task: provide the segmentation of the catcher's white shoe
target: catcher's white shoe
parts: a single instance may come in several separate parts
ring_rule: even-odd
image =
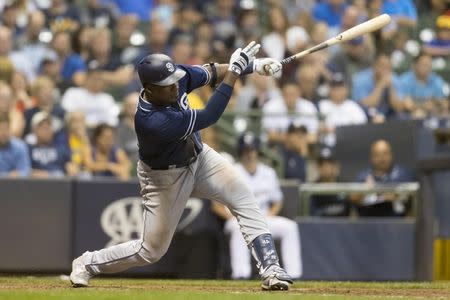
[[[70,283],[71,281],[73,287],[77,288],[78,287],[87,287],[89,284],[89,280],[94,276],[86,270],[82,254],[82,256],[79,257],[73,260],[72,265],[72,271],[70,275]]]
[[[287,274],[285,270],[278,265],[272,265],[266,270],[262,276],[262,284],[261,286],[263,290],[274,290],[272,291],[280,290],[278,291],[288,290],[290,286],[293,282],[292,278]]]

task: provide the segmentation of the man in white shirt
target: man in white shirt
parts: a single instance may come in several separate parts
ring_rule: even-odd
[[[319,130],[324,138],[323,142],[329,146],[334,146],[336,142],[335,131],[336,127],[350,125],[354,125],[367,123],[367,117],[364,111],[357,103],[352,100],[348,99],[349,89],[344,79],[344,75],[341,73],[335,73],[330,83],[330,88],[329,99],[321,100],[319,103],[319,111],[323,118],[323,124],[321,124]]]
[[[115,127],[118,123],[118,117],[120,110],[114,99],[111,95],[104,92],[104,83],[98,70],[93,68],[88,70],[86,80],[83,87],[73,87],[68,89],[63,96],[62,101],[62,106],[67,112],[80,111],[84,113],[86,117],[86,124],[91,128],[95,127],[101,123],[105,123]]]
[[[305,126],[309,135],[315,136],[317,132],[319,123],[318,118],[318,113],[317,109],[312,102],[301,97],[301,93],[300,88],[296,82],[288,82],[283,84],[282,89],[282,98],[280,97],[270,99],[262,108],[263,115],[262,122],[262,127],[269,137],[269,141],[274,142],[278,142],[282,140],[282,137],[287,130],[290,124],[294,123]]]
[[[302,274],[302,267],[299,230],[296,222],[284,217],[277,216],[282,207],[282,201],[283,197],[275,171],[270,167],[260,162],[258,157],[258,153],[260,146],[260,140],[253,134],[248,132],[241,136],[238,142],[238,148],[239,162],[235,166],[242,180],[246,182],[251,189],[262,211],[266,216],[269,229],[275,239],[281,239],[281,255],[285,270],[292,278],[300,278]],[[250,252],[243,238],[236,220],[226,208],[220,204],[214,203],[213,210],[221,217],[227,220],[225,224],[225,230],[230,236],[230,253],[232,272],[232,278],[237,279],[243,279],[250,278],[251,274],[251,263]]]

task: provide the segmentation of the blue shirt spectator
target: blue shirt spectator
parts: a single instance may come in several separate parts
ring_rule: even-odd
[[[57,177],[64,176],[69,170],[69,164],[71,160],[71,152],[66,143],[58,143],[54,137],[54,134],[52,126],[52,118],[48,113],[41,111],[43,112],[36,113],[33,118],[31,123],[34,134],[36,138],[36,143],[29,146],[29,150],[32,169],[32,176],[38,178]]]
[[[398,94],[401,86],[399,77],[392,71],[392,67],[390,59],[387,55],[381,54],[377,56],[377,57],[372,67],[359,72],[353,75],[352,82],[352,99],[360,103],[367,111],[369,115],[374,118],[378,115],[381,115],[385,118],[391,117],[403,109],[403,103]]]
[[[116,4],[122,14],[134,14],[138,16],[141,21],[149,21],[150,17],[151,11],[154,5],[153,0],[103,0],[103,2],[108,3],[112,3]]]
[[[0,177],[21,176],[28,176],[31,170],[30,163],[27,146],[24,142],[16,138],[11,138],[6,144],[0,145]]]
[[[28,176],[30,172],[30,163],[28,155],[28,150],[25,143],[18,139],[11,137],[11,130],[9,116],[7,113],[2,113],[0,116],[0,177],[7,177]]]
[[[81,56],[77,54],[73,53],[72,53],[64,60],[61,71],[61,75],[63,79],[64,80],[69,82],[73,80],[72,79],[73,75],[77,72],[83,72],[87,70],[86,64]]]
[[[332,5],[329,0],[323,2],[317,3],[313,10],[313,17],[315,21],[323,22],[328,24],[328,26],[333,27],[339,27],[341,24],[341,18],[344,12],[347,7],[345,1],[336,1],[342,3]]]
[[[443,79],[438,75],[434,73],[431,73],[427,76],[425,81],[419,80],[415,72],[411,70],[403,74],[400,78],[400,94],[405,97],[409,96],[415,101],[437,100],[443,99],[445,96],[443,89],[445,83]]]
[[[417,11],[414,3],[410,0],[384,0],[383,2],[382,11],[380,12],[388,14],[393,17],[405,17],[414,21],[417,21]]]
[[[66,164],[71,160],[71,154],[69,149],[65,145],[60,143],[52,142],[51,144],[45,145],[32,145],[29,147],[32,170],[36,170],[45,171],[51,176],[63,176],[66,172]]]

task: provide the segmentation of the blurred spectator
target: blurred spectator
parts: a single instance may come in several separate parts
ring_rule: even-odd
[[[139,99],[139,93],[131,93],[125,97],[123,103],[121,117],[117,130],[117,137],[118,145],[124,150],[131,162],[135,167],[139,158],[138,149],[138,142],[135,131],[134,126],[134,117],[136,112],[137,106]]]
[[[13,42],[13,38],[12,33],[10,29],[4,26],[0,26],[0,57],[7,58],[13,65],[15,70],[21,72],[25,74],[29,80],[33,80],[35,76],[34,70],[30,66],[27,56],[21,51],[12,51]]]
[[[275,171],[270,167],[260,162],[258,156],[260,141],[251,133],[247,132],[239,138],[238,145],[238,150],[239,162],[234,166],[241,177],[251,189],[263,214],[265,214],[268,227],[274,238],[281,240],[281,255],[284,267],[289,275],[294,278],[300,278],[302,274],[302,267],[300,243],[300,236],[297,223],[284,217],[278,216],[282,206],[283,195]],[[232,272],[232,278],[239,278],[243,279],[251,277],[250,253],[239,229],[239,225],[228,209],[221,205],[215,203],[212,208],[218,215],[227,220],[225,226],[225,230],[230,236],[230,252]]]
[[[149,54],[154,53],[160,53],[169,54],[169,47],[168,42],[169,32],[166,26],[162,22],[158,21],[151,21],[148,33],[148,43],[144,47],[144,49],[140,55],[141,58]]]
[[[156,20],[161,23],[165,25],[165,26],[169,31],[173,26],[175,21],[174,18],[175,13],[177,6],[177,0],[159,0],[157,5],[152,11],[151,21],[155,21]]]
[[[92,162],[91,153],[91,147],[88,135],[86,125],[84,113],[75,111],[66,115],[66,139],[67,144],[70,149],[71,153],[71,161],[74,167],[73,176],[82,177],[86,178],[90,176],[88,169],[88,165]]]
[[[36,143],[29,145],[30,157],[32,169],[31,176],[37,178],[61,177],[66,174],[70,176],[74,175],[76,170],[75,166],[71,162],[71,156],[70,149],[65,144],[59,143],[55,140],[54,131],[52,125],[52,118],[47,112],[43,111],[34,115],[31,124],[33,132],[36,137]]]
[[[54,34],[52,42],[52,46],[55,52],[56,52],[61,63],[61,75],[62,79],[66,85],[70,86],[74,84],[80,87],[84,82],[85,78],[86,66],[85,62],[81,56],[73,52],[71,40],[69,32],[62,32],[62,31]]]
[[[19,13],[20,9],[20,5],[19,1],[4,1],[5,3],[3,7],[3,11],[1,13],[1,21],[2,25],[8,28],[12,31],[11,32],[14,38],[14,42],[16,39],[20,37],[23,32],[23,27],[19,26],[19,22],[17,20]]]
[[[338,217],[349,216],[350,212],[350,206],[345,195],[342,194],[332,195],[312,194],[310,198],[310,213],[312,216],[329,217]],[[338,180],[340,169],[339,164],[335,157],[328,151],[323,151],[318,160],[319,178],[314,182],[319,183],[333,183],[338,182]]]
[[[0,113],[8,114],[11,134],[16,137],[22,137],[23,132],[25,124],[24,118],[22,113],[17,109],[12,97],[13,97],[11,89],[6,83],[0,81]]]
[[[311,101],[316,105],[320,97],[318,91],[320,75],[315,66],[310,64],[303,64],[298,70],[296,77],[299,88],[300,86],[300,91],[302,98]]]
[[[29,88],[27,79],[23,73],[15,71],[12,75],[9,83],[12,91],[13,103],[15,103],[17,110],[23,113],[26,109],[32,107],[33,103],[31,98],[29,94]]]
[[[86,122],[89,128],[95,127],[102,123],[106,123],[112,126],[116,126],[118,123],[118,119],[119,109],[112,96],[104,92],[104,84],[100,71],[96,69],[90,69],[87,73],[86,80],[83,87],[71,87],[63,95],[61,103],[63,108],[68,112],[76,111],[80,111],[84,113],[86,117]]]
[[[397,116],[395,115],[403,110],[403,103],[398,93],[400,89],[400,81],[397,75],[393,73],[390,58],[385,54],[381,53],[376,58],[373,64],[372,68],[356,73],[353,77],[352,99],[364,106],[367,110],[369,115],[375,123]]]
[[[356,73],[371,67],[374,57],[374,49],[370,45],[370,43],[366,41],[364,37],[359,37],[342,45],[341,49],[331,58],[328,64],[328,68],[334,73],[340,73],[344,74],[346,82],[351,83],[352,77]]]
[[[24,113],[25,120],[26,124],[25,125],[24,136],[30,133],[32,128],[31,124],[33,118],[36,113],[43,111],[47,112],[52,118],[52,123],[53,129],[56,133],[63,127],[65,115],[65,112],[56,100],[55,97],[55,89],[54,82],[50,78],[41,76],[43,77],[39,77],[35,80],[31,89],[34,104],[33,107],[27,109]]]
[[[85,5],[81,6],[80,16],[81,24],[88,25],[99,28],[104,27],[114,28],[118,12],[114,6],[101,0],[87,0]]]
[[[431,41],[424,46],[424,52],[433,56],[440,56],[445,57],[450,56],[450,9],[446,13],[438,17],[436,21],[436,38]]]
[[[272,77],[266,76],[260,76],[253,74],[245,78],[247,79],[246,83],[240,91],[237,97],[237,101],[235,109],[237,111],[243,112],[253,109],[259,109],[263,107],[270,99],[281,99],[282,97],[281,93]]]
[[[169,36],[169,45],[173,45],[178,36],[182,35],[187,35],[194,38],[194,33],[196,29],[196,26],[201,22],[202,16],[198,8],[193,2],[185,1],[180,4],[177,13],[176,22],[175,26],[171,30]]]
[[[306,174],[307,166],[306,168],[308,153],[308,140],[307,136],[308,132],[305,126],[295,121],[289,125],[286,136],[284,140],[284,143],[280,149],[281,155],[284,161],[284,178],[291,179],[297,179],[302,182],[306,182]]]
[[[313,9],[313,17],[315,21],[320,22],[325,22],[330,28],[329,37],[333,36],[338,33],[339,26],[341,25],[341,20],[347,6],[346,0],[323,0],[315,5]]]
[[[81,25],[72,35],[72,46],[74,53],[80,55],[83,60],[86,61],[88,60],[91,54],[91,48],[92,40],[94,33],[94,29],[91,27],[85,25]]]
[[[232,47],[233,40],[238,29],[236,25],[237,20],[236,16],[237,16],[235,8],[236,8],[236,1],[232,0],[218,0],[210,5],[210,11],[207,11],[208,21],[213,25],[215,36],[222,41],[223,41],[228,48]]]
[[[61,69],[62,65],[58,58],[57,54],[52,51],[47,53],[45,57],[43,59],[40,68],[40,75],[45,77],[52,78],[58,89],[58,94],[61,94],[61,91],[67,88],[62,79]]]
[[[193,41],[191,36],[185,35],[178,35],[176,39],[173,42],[172,48],[171,51],[171,55],[170,55],[175,63],[180,64],[192,64],[193,46]]]
[[[131,164],[125,152],[114,144],[115,140],[115,132],[113,127],[105,124],[101,124],[96,127],[93,133],[92,161],[89,163],[88,167],[94,176],[109,177],[114,177],[121,180],[127,180],[130,176],[130,170]]]
[[[101,76],[104,83],[108,86],[124,86],[130,82],[134,73],[134,67],[129,65],[125,66],[121,66],[120,59],[117,57],[112,56],[111,49],[112,43],[111,36],[111,32],[107,27],[93,30],[93,35],[91,39],[90,46],[91,59],[88,63],[89,67],[93,67],[101,71]]]
[[[76,6],[66,0],[52,0],[51,4],[47,10],[45,11],[47,20],[47,27],[51,28],[52,32],[63,31],[72,31],[76,29],[79,25],[80,15],[78,10]]]
[[[432,59],[430,55],[423,52],[416,57],[411,70],[401,75],[400,80],[401,89],[400,90],[401,97],[405,97],[405,107],[415,118],[422,118],[430,114],[436,114],[448,112],[447,102],[443,100],[445,99],[444,90],[445,82],[441,77],[432,71]]]
[[[391,146],[386,140],[378,140],[373,143],[371,147],[370,158],[371,167],[359,174],[356,179],[357,182],[364,182],[368,184],[383,183],[381,184],[408,182],[415,181],[412,174],[395,163],[393,157]],[[409,203],[407,203],[408,197],[404,198],[392,192],[377,194],[373,194],[363,197],[359,195],[352,195],[351,200],[358,205],[358,212],[360,216],[370,216],[374,217],[387,216],[404,216],[408,213]]]
[[[137,62],[137,60],[141,51],[138,47],[131,44],[131,38],[133,33],[137,30],[138,20],[137,16],[132,14],[128,14],[119,17],[117,24],[115,28],[114,44],[112,50],[112,56],[120,59],[120,64],[127,64]]]
[[[269,18],[270,32],[262,37],[261,44],[262,48],[267,55],[276,59],[281,60],[285,57],[300,52],[305,47],[309,40],[309,35],[303,27],[297,26],[291,26],[288,22],[287,17],[283,9],[280,7],[275,6],[269,10]]]
[[[262,128],[268,133],[270,142],[282,142],[285,134],[290,124],[294,121],[298,124],[304,125],[307,129],[308,133],[315,135],[318,129],[318,113],[317,109],[312,102],[301,97],[301,93],[298,85],[293,82],[285,82],[282,87],[282,98],[272,98],[262,108],[263,115],[262,124]]]
[[[381,13],[389,14],[398,25],[398,26],[411,28],[416,26],[417,20],[417,11],[413,0],[384,0]]]
[[[37,10],[29,14],[28,19],[28,24],[25,33],[17,40],[18,47],[21,51],[27,58],[30,63],[33,74],[39,73],[41,64],[46,55],[49,51],[49,48],[47,44],[40,40],[39,36],[45,28],[45,21],[46,23],[45,15],[41,11]],[[27,66],[30,68],[30,65]]]
[[[148,0],[144,1],[140,0],[107,0],[107,1],[115,4],[119,9],[121,14],[132,14],[137,15],[140,21],[149,21],[154,4],[154,0]]]
[[[287,16],[282,8],[277,6],[273,6],[269,11],[269,33],[263,36],[261,40],[261,44],[262,50],[266,53],[268,57],[274,58],[278,60],[282,60],[285,56],[286,48],[286,31],[289,26]]]
[[[0,56],[0,81],[6,82],[10,82],[14,71],[14,67],[11,60],[8,58],[10,57]]]
[[[26,144],[22,141],[16,138],[11,136],[11,132],[9,118],[8,114],[0,113],[0,177],[19,177],[28,176],[31,169],[28,151]]]
[[[367,118],[362,108],[356,103],[348,98],[349,89],[342,74],[336,73],[330,83],[330,88],[329,99],[319,101],[319,111],[323,118],[323,123],[319,128],[321,136],[323,134],[323,141],[327,146],[335,146],[335,133],[336,127],[348,125],[352,125],[363,124],[367,122]]]

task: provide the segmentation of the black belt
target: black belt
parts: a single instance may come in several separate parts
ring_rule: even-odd
[[[159,167],[160,166],[154,167],[153,167],[146,163],[152,170],[168,170],[173,169],[186,167],[195,162],[197,158],[197,156],[194,156],[185,162],[178,164],[171,165]]]

